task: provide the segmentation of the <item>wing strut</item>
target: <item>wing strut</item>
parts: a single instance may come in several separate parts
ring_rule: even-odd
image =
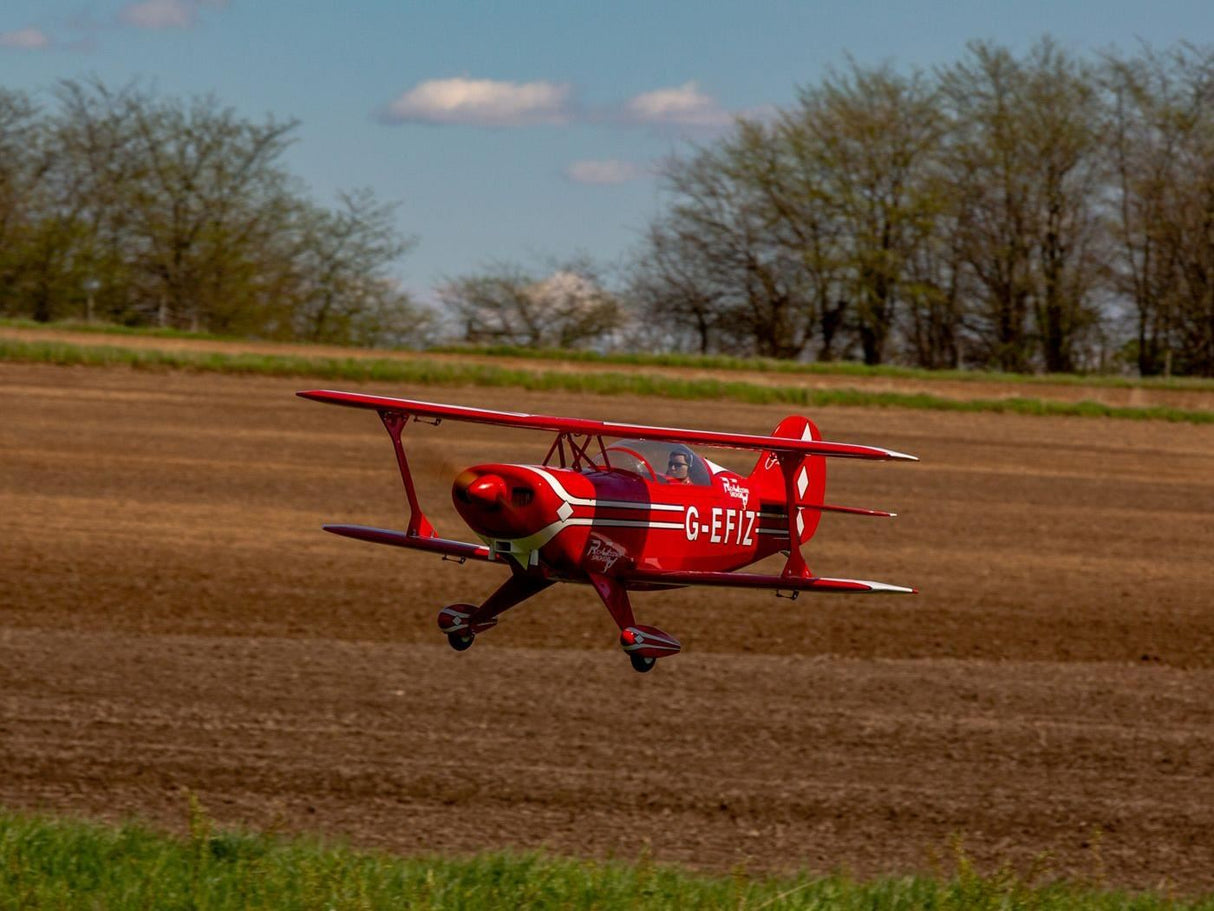
[[[804,459],[803,454],[787,450],[776,452],[785,483],[785,498],[788,505],[787,513],[789,544],[788,559],[782,574],[786,578],[812,579],[812,574],[801,552],[800,546],[804,522],[800,509],[797,505],[797,495],[795,481],[796,472]]]
[[[435,530],[422,511],[419,504],[401,437],[403,430],[411,418],[407,413],[383,410],[378,413],[392,440],[398,465],[405,490],[410,513],[406,534],[410,536],[417,536],[429,538],[435,536]]]
[[[586,467],[593,469],[600,469],[610,464],[606,454],[606,448],[601,434],[578,434],[562,431],[557,434],[542,463],[545,467],[554,463],[554,457],[559,460],[559,468],[571,467],[575,470],[581,470]],[[592,442],[597,443],[600,458],[597,462],[591,451]],[[566,442],[569,448],[569,461],[566,457]],[[581,443],[577,440],[581,436]]]

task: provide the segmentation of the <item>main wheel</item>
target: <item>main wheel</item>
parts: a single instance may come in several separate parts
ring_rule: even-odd
[[[474,634],[458,632],[447,633],[448,643],[453,650],[460,652],[467,650],[473,645],[475,638]]]
[[[629,659],[634,670],[640,673],[647,673],[656,665],[656,658],[645,657],[635,654],[629,654]]]

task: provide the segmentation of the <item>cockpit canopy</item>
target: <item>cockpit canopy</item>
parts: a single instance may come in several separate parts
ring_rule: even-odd
[[[654,483],[688,483],[701,486],[710,486],[713,472],[708,462],[684,444],[647,440],[632,440],[627,439],[617,441],[606,448],[605,453],[612,469],[628,471]],[[683,461],[688,467],[685,474],[678,466]]]

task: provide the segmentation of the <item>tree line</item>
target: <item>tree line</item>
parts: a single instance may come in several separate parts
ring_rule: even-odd
[[[662,207],[612,279],[587,256],[557,263],[542,273],[502,262],[436,288],[440,313],[418,305],[404,293],[392,272],[413,243],[394,228],[394,209],[365,190],[342,193],[333,209],[312,202],[281,162],[296,122],[243,120],[212,98],[168,101],[134,84],[114,91],[96,82],[60,82],[46,111],[23,94],[0,89],[0,314],[45,320],[77,317],[234,334],[358,344],[420,344],[437,337],[532,346],[627,348],[1035,372],[1107,371],[1214,376],[1214,50],[1187,45],[1078,58],[1047,37],[1020,55],[994,43],[971,43],[961,60],[925,72],[852,62],[799,89],[796,103],[762,117],[741,119],[722,137],[666,160],[661,173]]]
[[[0,89],[0,314],[44,321],[73,318],[272,338],[359,344],[416,339],[429,320],[401,289],[390,269],[412,244],[394,228],[394,210],[365,189],[343,192],[332,209],[315,204],[281,162],[297,122],[242,119],[211,96],[182,101],[163,98],[135,83],[116,90],[97,82],[63,81],[55,87],[52,107],[44,110],[23,93]]]
[[[662,344],[683,349],[808,359],[859,358],[870,365],[893,361],[933,368],[975,366],[1022,372],[1135,369],[1141,374],[1214,375],[1214,52],[1183,44],[1168,51],[1078,59],[1045,37],[1021,57],[993,43],[971,43],[962,61],[928,72],[850,65],[799,91],[798,102],[767,120],[740,120],[727,137],[668,162],[663,177],[669,204],[648,229],[632,268],[629,292],[649,323],[664,330]]]

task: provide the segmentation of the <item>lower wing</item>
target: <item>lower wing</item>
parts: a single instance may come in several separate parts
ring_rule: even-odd
[[[666,588],[693,585],[763,589],[791,592],[811,591],[833,593],[918,593],[915,589],[875,581],[811,577],[798,577],[732,572],[698,572],[694,571],[660,572],[633,571],[617,577],[627,586]],[[505,562],[504,558],[491,552],[487,546],[362,525],[324,525],[324,531],[355,539],[441,554],[445,557],[481,560],[491,562]]]
[[[487,546],[474,544],[431,536],[422,536],[405,532],[360,525],[331,525],[322,526],[324,530],[337,535],[372,542],[442,554],[443,556],[461,559],[474,559],[495,562],[505,562],[502,558],[492,554]]]
[[[894,593],[911,594],[918,593],[916,589],[867,580],[840,579],[821,577],[799,577],[731,572],[655,572],[633,571],[621,577],[627,586],[634,583],[690,586],[695,585],[765,589],[790,592],[812,591],[834,593]]]

